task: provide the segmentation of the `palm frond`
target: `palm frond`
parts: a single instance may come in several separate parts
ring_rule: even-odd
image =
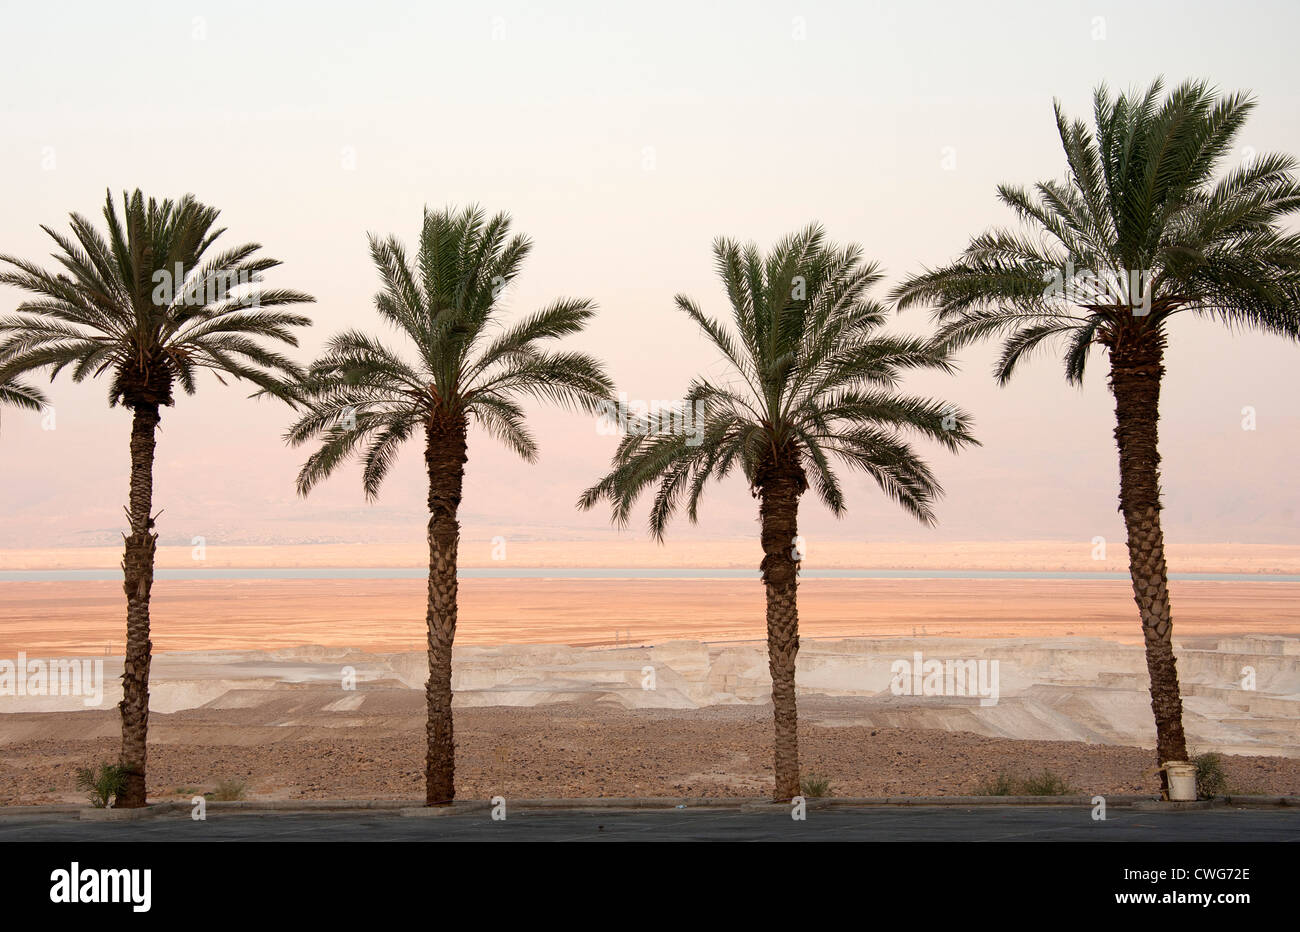
[[[310,295],[287,289],[250,291],[278,261],[258,254],[259,245],[247,244],[214,254],[210,250],[223,231],[214,226],[219,212],[187,195],[177,201],[148,199],[138,190],[123,195],[121,214],[109,193],[103,211],[106,235],[81,214],[71,214],[71,236],[43,226],[56,245],[57,272],[13,256],[0,256],[0,281],[33,295],[0,323],[0,333],[8,335],[0,355],[0,370],[10,379],[42,370],[52,378],[69,366],[75,382],[112,371],[111,403],[171,404],[174,383],[190,394],[196,390],[195,372],[202,369],[254,383],[265,394],[281,394],[288,382],[301,376],[295,363],[272,348],[275,344],[298,345],[292,329],[309,324],[308,317],[265,309],[311,302]]]
[[[908,277],[891,294],[899,309],[929,304],[939,325],[935,342],[952,350],[989,337],[1003,341],[995,376],[1004,384],[1021,360],[1050,343],[1060,347],[1068,381],[1081,381],[1092,346],[1164,345],[1171,320],[1184,311],[1215,318],[1230,327],[1247,327],[1300,340],[1300,238],[1285,231],[1281,223],[1300,208],[1300,186],[1295,177],[1296,161],[1287,155],[1262,154],[1227,171],[1221,171],[1255,102],[1245,93],[1220,95],[1205,82],[1188,80],[1166,95],[1159,79],[1144,90],[1116,95],[1103,85],[1094,93],[1093,126],[1068,119],[1056,103],[1055,118],[1067,170],[1064,181],[1043,181],[1030,190],[1008,185],[998,187],[999,198],[1016,213],[1024,232],[997,231],[978,235],[955,262]],[[1055,273],[1060,284],[1070,267],[1105,286],[1068,289],[1044,288],[1044,278]]]

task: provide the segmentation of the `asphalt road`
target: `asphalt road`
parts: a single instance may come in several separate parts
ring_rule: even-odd
[[[521,810],[508,813],[505,821],[493,821],[486,810],[429,818],[404,818],[393,812],[351,813],[276,813],[268,814],[210,813],[205,821],[192,820],[187,811],[135,822],[86,822],[63,816],[6,816],[0,819],[0,842],[193,841],[372,841],[376,842],[499,841],[541,842],[574,841],[780,841],[940,842],[981,841],[1223,842],[1300,841],[1300,810],[1222,809],[1156,813],[1111,807],[1106,821],[1093,821],[1089,807],[1034,807],[913,807],[809,810],[806,821],[793,821],[785,811],[687,810]]]

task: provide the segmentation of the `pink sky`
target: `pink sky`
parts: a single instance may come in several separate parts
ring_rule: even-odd
[[[1292,6],[1275,4],[1276,27],[1262,34],[1226,19],[1216,6],[1046,10],[1028,3],[980,13],[964,4],[937,18],[900,4],[752,4],[656,6],[653,17],[594,4],[500,5],[499,12],[409,12],[382,3],[359,12],[231,4],[200,18],[161,4],[132,24],[89,4],[76,15],[14,10],[0,44],[0,71],[11,89],[0,166],[8,182],[0,250],[43,261],[51,249],[38,223],[64,228],[69,210],[98,214],[106,186],[174,197],[187,191],[221,208],[229,242],[256,240],[285,262],[272,281],[314,293],[316,326],[304,336],[303,360],[342,325],[377,329],[366,230],[414,239],[422,207],[471,202],[509,211],[537,246],[507,306],[518,314],[564,294],[595,298],[603,313],[576,345],[600,355],[631,398],[671,399],[717,361],[671,302],[681,290],[717,315],[727,311],[708,248],[717,234],[768,242],[814,219],[884,264],[890,280],[950,257],[976,232],[1009,219],[993,198],[997,182],[1027,183],[1062,174],[1050,98],[1085,117],[1092,86],[1205,75],[1228,89],[1252,88],[1261,102],[1241,141],[1253,151],[1300,152]],[[837,523],[806,499],[804,532],[834,539],[1120,539],[1111,407],[1100,355],[1082,392],[1065,385],[1057,360],[1041,355],[1005,390],[989,377],[992,347],[965,352],[960,376],[916,378],[908,388],[953,400],[974,413],[982,448],[955,457],[934,448],[930,456],[948,492],[937,529],[919,529],[863,479],[850,477],[850,517]],[[1300,417],[1295,408],[1300,347],[1187,319],[1176,322],[1161,413],[1167,529],[1174,540],[1299,543],[1294,465],[1300,453]],[[280,444],[288,411],[211,382],[163,414],[155,497],[164,542],[418,541],[423,535],[423,475],[415,446],[391,476],[380,504],[365,504],[354,471],[342,472],[301,502],[292,487],[301,454]],[[0,441],[0,548],[87,545],[118,542],[126,489],[128,413],[107,408],[105,384],[72,385],[64,378],[54,386],[55,430],[37,416],[5,411]],[[598,435],[592,418],[538,409],[542,463],[528,467],[481,435],[473,437],[463,519],[467,534],[562,538],[606,535],[607,515],[576,513],[574,499],[605,467],[615,439]],[[674,536],[732,537],[753,532],[756,507],[735,482],[712,492],[697,532],[680,525]],[[172,63],[160,84],[152,55],[107,55],[129,30],[138,47],[156,48]],[[920,333],[930,326],[926,313],[911,312],[891,326]],[[37,53],[57,33],[62,55],[55,69]],[[1242,430],[1242,407],[1256,408],[1257,430]],[[0,288],[0,312],[17,303],[16,292]]]

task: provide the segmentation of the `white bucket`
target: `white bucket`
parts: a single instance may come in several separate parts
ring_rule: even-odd
[[[1196,778],[1196,767],[1189,762],[1171,761],[1162,765],[1168,777],[1169,798],[1173,801],[1192,801],[1197,799]]]

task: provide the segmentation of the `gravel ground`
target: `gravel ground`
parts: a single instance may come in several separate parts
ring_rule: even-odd
[[[717,707],[695,710],[630,710],[602,705],[563,704],[529,708],[499,707],[465,708],[456,711],[458,797],[469,799],[502,795],[508,798],[632,796],[759,796],[771,791],[771,707]],[[424,748],[423,695],[413,690],[391,690],[366,701],[366,712],[320,712],[323,694],[305,688],[251,708],[199,709],[152,717],[148,791],[153,799],[184,797],[212,789],[218,780],[237,779],[247,783],[247,799],[421,798]],[[967,733],[834,724],[852,718],[853,700],[801,698],[801,771],[828,779],[831,796],[970,795],[1000,773],[1022,778],[1051,771],[1080,793],[1155,793],[1151,749],[984,737]],[[116,758],[118,727],[117,712],[6,715],[0,723],[0,806],[80,801],[73,779],[76,768]],[[1300,794],[1300,759],[1232,756],[1224,758],[1231,793]]]

